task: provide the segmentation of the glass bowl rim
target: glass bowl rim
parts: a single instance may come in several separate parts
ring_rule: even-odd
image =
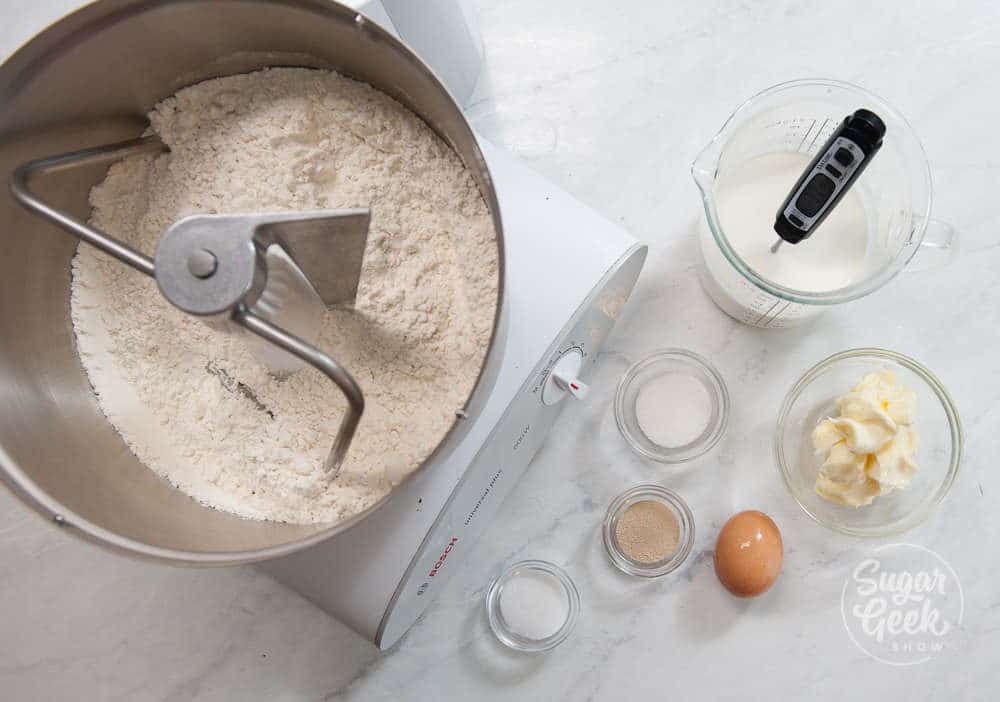
[[[731,404],[728,388],[721,374],[707,359],[692,351],[681,348],[663,348],[652,352],[630,366],[623,375],[618,384],[614,402],[615,419],[620,433],[633,451],[646,458],[663,464],[678,464],[698,458],[712,449],[723,437],[728,427]],[[651,451],[639,443],[634,436],[626,421],[625,395],[640,372],[655,364],[665,360],[680,360],[701,371],[710,382],[711,388],[710,394],[718,408],[719,417],[712,431],[702,442],[689,444],[684,447],[685,451],[672,453]],[[650,443],[656,444],[650,439]]]
[[[660,577],[676,571],[687,559],[693,549],[696,527],[693,513],[687,503],[678,493],[663,486],[654,484],[640,484],[624,491],[610,502],[602,524],[602,535],[606,553],[614,566],[626,574],[646,578]],[[619,547],[613,527],[617,518],[631,505],[646,500],[653,500],[665,505],[677,514],[680,531],[680,536],[677,550],[667,561],[657,564],[642,564],[627,557]]]
[[[568,637],[574,628],[580,613],[580,598],[579,591],[573,580],[563,568],[551,562],[537,559],[529,559],[516,562],[504,569],[490,584],[485,600],[485,604],[490,627],[495,637],[505,646],[518,651],[532,653],[548,651],[556,647]],[[501,614],[499,599],[502,588],[518,572],[523,570],[535,570],[554,577],[563,588],[567,596],[568,608],[566,619],[558,630],[549,637],[536,640],[519,635],[508,628]]]
[[[785,396],[778,414],[773,442],[774,458],[786,488],[803,512],[817,523],[834,531],[857,537],[877,537],[899,535],[921,524],[945,498],[958,475],[964,448],[964,433],[960,418],[954,402],[944,385],[926,366],[905,355],[891,350],[875,347],[862,347],[838,352],[820,361],[803,374]],[[940,402],[948,420],[951,440],[951,453],[948,470],[931,501],[903,518],[887,525],[871,527],[853,527],[832,522],[817,515],[801,500],[792,485],[790,468],[785,458],[783,439],[789,414],[805,388],[823,372],[842,360],[873,358],[897,363],[919,376],[931,389]]]

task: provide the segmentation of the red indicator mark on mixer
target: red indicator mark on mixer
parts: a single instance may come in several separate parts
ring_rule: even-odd
[[[570,386],[573,390],[579,390],[580,388],[580,386],[574,383],[571,383]]]

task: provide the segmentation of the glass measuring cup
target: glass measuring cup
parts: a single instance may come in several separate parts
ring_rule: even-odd
[[[703,196],[705,218],[698,235],[705,264],[700,273],[703,286],[718,306],[732,317],[751,326],[775,328],[792,326],[814,317],[832,305],[853,301],[878,289],[903,270],[922,246],[950,255],[955,234],[950,225],[929,219],[931,204],[931,176],[924,149],[907,121],[886,101],[852,84],[832,80],[810,79],[777,84],[744,102],[692,163],[692,174]],[[852,187],[862,206],[867,227],[867,243],[860,274],[846,286],[830,290],[810,290],[788,287],[758,274],[733,246],[719,216],[719,181],[757,157],[790,152],[812,158],[845,117],[863,106],[877,113],[888,126],[883,147]],[[782,202],[776,201],[773,206],[776,212]],[[821,227],[815,236],[824,236]],[[809,246],[809,240],[797,246]]]

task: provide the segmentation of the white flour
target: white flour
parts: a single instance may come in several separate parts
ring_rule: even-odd
[[[204,82],[158,104],[150,116],[152,127],[172,149],[166,156],[133,158],[117,164],[91,193],[92,223],[152,256],[162,231],[186,214],[371,207],[372,220],[356,309],[328,312],[317,344],[353,373],[366,395],[365,414],[340,476],[331,482],[322,467],[346,404],[336,386],[311,368],[280,381],[255,362],[239,338],[221,334],[170,306],[159,294],[155,282],[83,244],[73,263],[72,314],[80,355],[104,412],[140,460],[202,503],[248,517],[300,523],[331,522],[348,517],[375,502],[430,454],[453,422],[478,375],[492,327],[497,293],[497,251],[491,219],[472,178],[452,151],[417,117],[381,92],[333,73],[300,69],[275,69]]]

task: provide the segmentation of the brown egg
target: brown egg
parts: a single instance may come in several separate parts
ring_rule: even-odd
[[[760,511],[745,511],[732,516],[722,528],[717,539],[714,561],[717,576],[724,587],[737,597],[755,597],[767,591],[780,575],[783,559],[783,547],[780,531],[772,519]]]

